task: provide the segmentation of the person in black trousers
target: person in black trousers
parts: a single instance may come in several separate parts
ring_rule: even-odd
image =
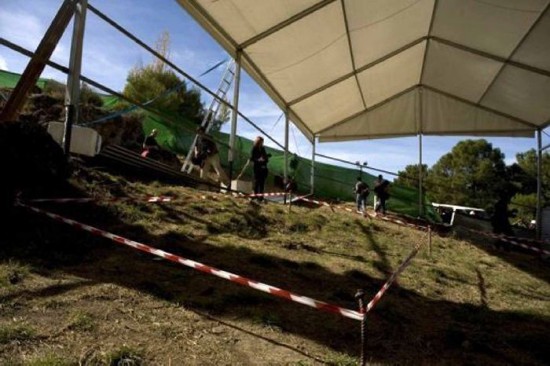
[[[250,157],[249,161],[253,163],[254,179],[254,194],[263,194],[264,190],[265,182],[268,175],[268,170],[267,166],[269,158],[271,155],[267,153],[264,146],[263,147],[264,139],[258,135],[255,140],[252,148]],[[260,201],[264,200],[262,196],[258,197]]]

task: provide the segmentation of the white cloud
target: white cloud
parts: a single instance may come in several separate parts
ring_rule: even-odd
[[[26,12],[19,11],[11,12],[0,10],[0,33],[5,38],[28,49],[34,50],[38,44],[44,33],[45,27],[38,17],[32,15]]]
[[[7,61],[0,55],[0,70],[9,70]]]

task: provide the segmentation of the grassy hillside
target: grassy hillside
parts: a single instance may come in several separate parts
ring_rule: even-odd
[[[136,251],[21,209],[9,217],[0,247],[0,365],[228,365],[356,365],[360,348],[359,322],[321,312],[277,298]],[[240,198],[154,182],[145,183],[80,166],[76,171],[70,187],[60,187],[57,196],[120,196],[169,195],[178,198],[176,202],[160,204],[118,201],[113,203],[81,204],[44,204],[40,207],[191,259],[288,290],[351,309],[358,308],[353,296],[362,287],[370,299],[417,242],[427,242],[426,233],[323,208],[287,207],[273,203],[259,205]],[[431,259],[426,245],[368,317],[367,350],[370,364],[549,364],[548,331],[550,327],[550,268],[538,259],[524,253],[496,251],[473,238],[466,241],[451,237],[434,236]]]

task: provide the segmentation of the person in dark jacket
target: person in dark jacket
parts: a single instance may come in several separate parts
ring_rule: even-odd
[[[228,187],[230,183],[228,177],[221,165],[220,160],[218,147],[211,136],[207,134],[204,126],[197,127],[198,136],[194,151],[195,159],[200,159],[200,177],[204,179],[212,168],[215,172],[218,179]]]
[[[361,177],[358,177],[357,180],[354,190],[356,196],[357,212],[362,213],[364,213],[366,208],[366,201],[368,196],[370,192],[370,190],[368,186],[365,182],[363,182]]]
[[[386,214],[386,202],[389,197],[389,181],[385,180],[382,175],[379,175],[374,184],[374,191],[377,198],[377,203],[375,209],[376,214],[382,210],[382,214]]]
[[[254,194],[263,194],[264,190],[265,182],[268,175],[268,168],[267,166],[269,158],[271,155],[267,153],[265,148],[263,144],[264,140],[261,136],[257,136],[255,140],[252,148],[250,157],[249,161],[253,163],[254,179]],[[264,197],[259,197],[260,202]]]
[[[156,142],[156,137],[158,133],[157,129],[153,129],[150,133],[145,139],[142,146],[143,149],[141,155],[143,157],[151,157],[155,158],[155,154],[160,150],[160,147],[157,141]]]

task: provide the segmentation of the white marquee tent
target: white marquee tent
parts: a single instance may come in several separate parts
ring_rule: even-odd
[[[534,132],[550,123],[550,0],[216,0],[177,0],[235,58],[240,53],[242,66],[289,116],[310,140],[317,135],[321,141],[337,141],[423,134],[442,135],[532,136]]]
[[[550,0],[177,0],[181,5],[232,55],[287,115],[285,146],[288,151],[288,120],[292,120],[311,141],[341,141],[419,135],[420,163],[422,163],[421,135],[455,135],[529,137],[538,132],[538,172],[541,177],[541,131],[550,124]],[[541,222],[541,183],[539,178],[538,186],[537,223]],[[238,109],[238,76],[233,106]],[[232,138],[235,134],[237,117],[233,117]],[[418,186],[422,191],[422,171]]]

